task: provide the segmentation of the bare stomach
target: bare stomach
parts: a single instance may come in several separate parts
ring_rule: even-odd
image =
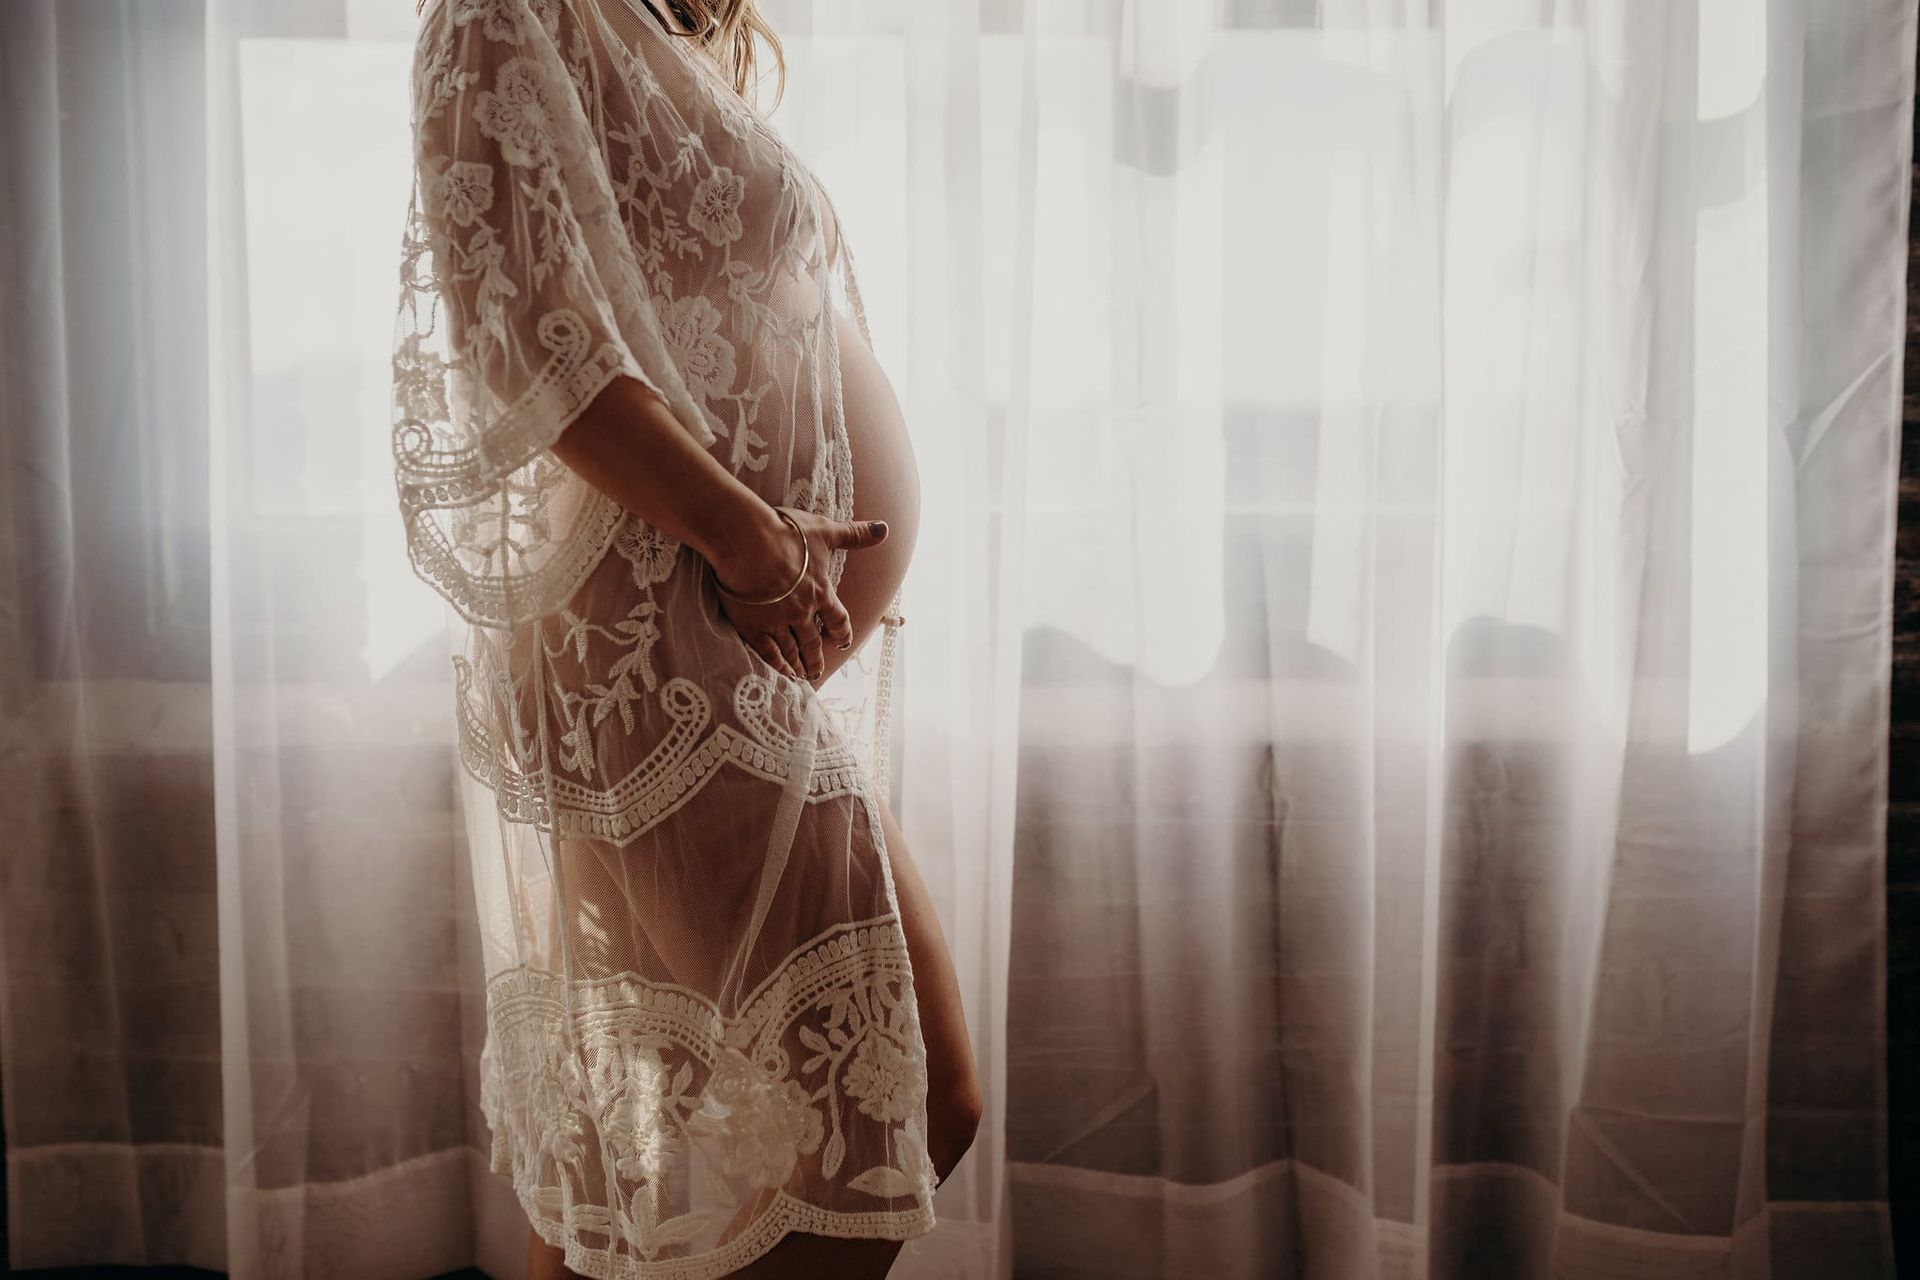
[[[827,676],[866,641],[883,616],[906,572],[917,535],[920,511],[918,474],[903,415],[890,382],[852,320],[835,310],[846,422],[854,481],[854,518],[864,520],[883,519],[890,529],[885,540],[873,548],[848,552],[837,592],[853,621],[854,648],[844,653],[827,646]]]

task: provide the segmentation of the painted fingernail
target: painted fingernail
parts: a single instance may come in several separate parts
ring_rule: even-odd
[[[871,533],[875,536],[884,536],[887,531],[887,526],[885,521],[881,520],[870,521],[869,528]]]

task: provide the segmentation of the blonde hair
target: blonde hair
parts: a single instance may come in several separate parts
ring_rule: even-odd
[[[688,31],[667,30],[697,42],[718,65],[742,98],[753,98],[759,71],[757,42],[765,41],[778,77],[774,101],[776,105],[785,89],[786,67],[779,38],[759,10],[756,0],[663,0],[676,19],[689,25]]]
[[[774,30],[759,11],[756,0],[660,0],[675,21],[660,20],[662,28],[670,34],[695,42],[717,65],[742,98],[752,101],[756,95],[759,67],[758,42],[765,42],[778,77],[774,99],[775,106],[785,91],[786,67],[782,46]],[[651,0],[637,0],[658,18],[659,12]],[[428,0],[416,0],[416,14],[423,12]]]

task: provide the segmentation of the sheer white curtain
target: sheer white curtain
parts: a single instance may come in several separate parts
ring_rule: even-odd
[[[941,0],[768,3],[793,71],[777,122],[826,179],[851,230],[877,342],[913,427],[927,510],[906,600],[893,787],[962,973],[989,1117],[900,1276],[1891,1276],[1884,1151],[1882,847],[1892,512],[1913,91],[1914,1]],[[406,167],[407,0],[15,0],[1,9],[4,468],[0,1047],[13,1264],[191,1262],[244,1276],[518,1274],[525,1224],[480,1155],[477,991],[437,602],[406,572],[388,476],[386,368]]]
[[[1884,1168],[1882,831],[1892,472],[1898,412],[1914,35],[1911,4],[1248,3],[925,6],[910,30],[905,123],[857,111],[869,166],[903,133],[898,285],[916,438],[934,487],[925,565],[907,597],[905,829],[936,856],[993,1028],[984,1040],[1005,1148],[969,1168],[981,1208],[1005,1206],[1018,1272],[1040,1276],[1891,1275]]]

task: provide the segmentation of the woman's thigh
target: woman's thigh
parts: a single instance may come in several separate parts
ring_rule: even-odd
[[[956,1094],[970,1097],[978,1092],[973,1055],[957,973],[933,903],[908,844],[884,799],[879,802],[879,813],[887,845],[902,926],[913,971],[914,986],[928,1055],[929,1089],[932,1097],[953,1099]]]

